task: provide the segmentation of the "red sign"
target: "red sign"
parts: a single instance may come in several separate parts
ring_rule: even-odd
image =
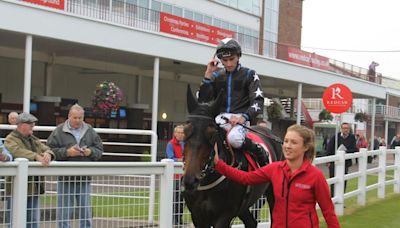
[[[40,5],[49,7],[59,9],[64,10],[64,0],[23,0],[26,2],[34,3]]]
[[[232,31],[201,23],[191,20],[162,12],[160,12],[160,31],[166,33],[197,40],[214,44],[216,44],[221,40],[228,37],[233,37],[234,33]]]
[[[288,50],[288,61],[293,62],[299,64],[308,66],[325,70],[330,70],[329,60],[330,59],[323,56],[318,55],[314,53],[307,52],[296,48],[289,47]]]
[[[325,89],[323,96],[323,102],[325,107],[329,112],[336,113],[342,113],[346,111],[352,104],[352,93],[350,89],[346,86],[342,84],[337,83],[332,85]]]

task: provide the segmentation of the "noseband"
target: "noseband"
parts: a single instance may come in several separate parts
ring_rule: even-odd
[[[211,150],[207,161],[203,167],[201,171],[201,174],[200,179],[202,179],[206,176],[214,172],[214,162],[215,151],[214,146],[217,140],[218,135],[218,131],[216,131],[211,137],[209,141],[208,142],[211,148]],[[188,115],[188,119],[203,119],[210,120],[214,127],[218,128],[214,121],[214,119],[208,116],[200,115]],[[190,138],[193,133],[187,137]]]

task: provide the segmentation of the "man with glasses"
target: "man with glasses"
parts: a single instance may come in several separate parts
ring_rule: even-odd
[[[341,126],[341,132],[337,134],[338,140],[337,147],[339,148],[340,147],[345,148],[345,152],[348,153],[352,153],[357,152],[356,141],[357,141],[355,136],[351,132],[350,124],[348,123],[342,123]],[[335,155],[336,151],[335,144],[335,136],[333,136],[329,141],[327,149],[327,155]],[[331,162],[327,165],[329,165],[329,178],[334,177],[335,173],[335,169],[334,162]],[[345,162],[345,174],[347,174],[350,166],[352,166],[352,160],[348,158]],[[334,194],[334,186],[332,183],[331,188],[331,195],[333,198]],[[344,192],[346,192],[347,181],[345,181],[344,188]]]

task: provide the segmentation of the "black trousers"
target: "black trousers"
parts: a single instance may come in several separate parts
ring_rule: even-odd
[[[331,162],[329,168],[329,176],[330,178],[334,177],[335,173],[335,166],[334,162]],[[330,188],[331,192],[331,197],[335,196],[334,195],[334,184],[331,184]],[[349,168],[351,165],[346,164],[345,167],[345,174],[348,174]],[[347,179],[344,183],[344,192],[346,192],[347,183]]]

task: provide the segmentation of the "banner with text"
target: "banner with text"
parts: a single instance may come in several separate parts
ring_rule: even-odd
[[[64,10],[64,0],[25,0],[23,1],[28,2],[40,5],[45,6],[62,10]]]
[[[321,69],[326,70],[330,70],[329,59],[329,58],[312,53],[300,50],[300,49],[288,47],[288,61],[303,65],[304,65]]]
[[[173,34],[179,36],[197,40],[214,44],[216,44],[221,40],[227,37],[233,37],[234,33],[232,31],[205,24],[184,18],[169,14],[168,13],[160,12],[160,31],[166,33]]]

